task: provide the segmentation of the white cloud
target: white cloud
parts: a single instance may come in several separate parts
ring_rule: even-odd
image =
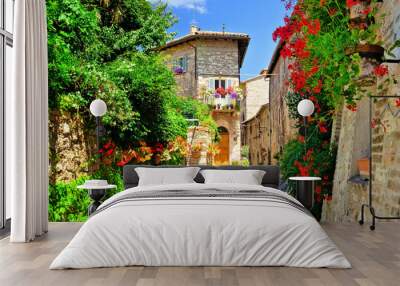
[[[172,7],[179,8],[184,8],[197,11],[198,12],[202,14],[206,13],[206,0],[162,0],[161,1],[166,2]],[[153,3],[158,2],[159,2],[160,0],[151,0],[149,1]]]

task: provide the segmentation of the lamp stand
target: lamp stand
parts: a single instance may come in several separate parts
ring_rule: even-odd
[[[98,116],[96,116],[96,137],[97,151],[100,151],[100,117]]]
[[[304,129],[304,140],[305,154],[307,154],[307,120],[305,116],[303,117]]]

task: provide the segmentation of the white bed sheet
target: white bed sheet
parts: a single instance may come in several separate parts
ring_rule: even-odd
[[[108,267],[136,265],[155,266],[277,266],[350,268],[351,265],[314,218],[289,205],[257,199],[217,198],[186,198],[184,199],[155,199],[121,202],[93,216],[86,222],[68,245],[51,264],[50,269]],[[202,190],[206,188],[214,188],[230,190],[265,190],[295,200],[281,191],[260,186],[231,184],[184,184],[178,185],[136,187],[117,194],[102,205],[130,192],[162,190]]]

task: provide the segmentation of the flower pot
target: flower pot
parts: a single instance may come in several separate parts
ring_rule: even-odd
[[[369,170],[370,172],[369,166],[370,168],[370,163],[369,158],[365,158],[357,160],[357,164],[360,176],[365,177],[369,177],[370,173]]]
[[[366,58],[370,58],[382,61],[384,54],[384,48],[378,45],[368,44],[360,44],[355,47],[356,48],[347,49],[345,54],[349,55],[357,53],[362,57]]]
[[[196,159],[200,159],[201,155],[201,152],[199,151],[193,151],[191,155],[191,158]]]

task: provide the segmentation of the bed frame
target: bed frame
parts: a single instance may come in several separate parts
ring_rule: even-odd
[[[278,166],[273,166],[265,165],[244,167],[240,166],[208,166],[200,165],[199,167],[203,170],[207,169],[228,170],[262,170],[266,172],[262,180],[262,185],[266,187],[279,188],[280,178],[280,171]],[[139,178],[135,170],[136,167],[166,168],[181,168],[186,166],[170,166],[166,165],[160,166],[138,165],[126,165],[123,169],[123,177],[125,188],[126,189],[138,186]],[[204,183],[204,178],[199,172],[195,179],[196,183]]]

